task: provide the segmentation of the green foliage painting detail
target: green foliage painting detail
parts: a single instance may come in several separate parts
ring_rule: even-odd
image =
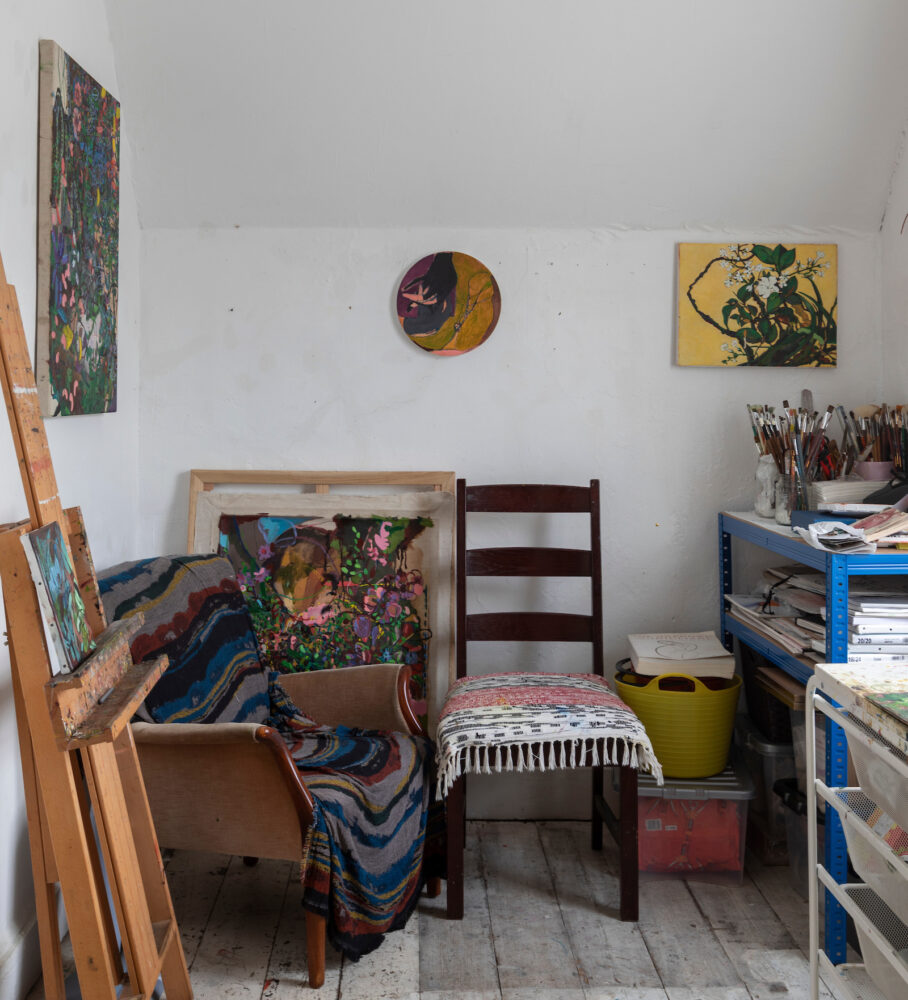
[[[386,662],[410,664],[413,673],[412,692],[417,701],[425,699],[427,650],[429,637],[427,586],[411,543],[433,524],[430,518],[358,517],[339,515],[328,521],[322,518],[224,515],[219,522],[220,550],[231,560],[251,615],[262,659],[268,669],[293,672]]]
[[[837,335],[835,280],[834,263],[821,248],[812,255],[800,256],[797,247],[757,244],[732,244],[721,248],[686,285],[686,297],[697,316],[723,338],[721,364],[729,366],[835,366]],[[716,271],[724,273],[724,296],[716,294]],[[683,334],[679,325],[679,344]],[[827,287],[825,299],[822,285]]]

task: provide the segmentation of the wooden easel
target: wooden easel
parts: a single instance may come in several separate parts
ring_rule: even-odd
[[[81,994],[84,1000],[148,999],[161,976],[168,1000],[190,1000],[192,991],[128,719],[166,667],[166,658],[149,664],[132,665],[126,627],[107,628],[79,510],[62,511],[14,288],[7,284],[0,259],[0,376],[31,520],[0,528],[0,572],[9,634],[13,684],[23,772],[45,991],[48,1000],[64,1000],[65,994],[55,902],[55,882],[60,885],[68,918]],[[76,672],[53,680],[37,596],[20,539],[27,531],[57,521],[71,549],[90,624],[100,647]],[[91,826],[90,803],[94,808],[100,855]],[[104,886],[105,869],[114,905],[111,913]],[[113,915],[121,934],[123,962],[116,942]]]

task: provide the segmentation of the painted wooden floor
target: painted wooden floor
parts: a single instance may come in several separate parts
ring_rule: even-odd
[[[586,824],[561,822],[531,823],[479,822],[469,824],[464,921],[451,923],[444,916],[444,897],[421,900],[418,914],[404,930],[388,936],[381,948],[357,963],[344,962],[329,948],[326,984],[317,994],[308,989],[298,866],[266,860],[249,869],[238,858],[183,852],[174,853],[167,866],[196,1000],[286,1000],[316,996],[328,1000],[748,1000],[807,999],[807,905],[793,889],[788,868],[752,868],[739,888],[669,879],[642,884],[639,924],[625,924],[617,920],[618,888],[615,851],[608,843],[603,854],[592,853]]]

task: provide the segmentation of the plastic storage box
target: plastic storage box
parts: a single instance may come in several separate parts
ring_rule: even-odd
[[[908,890],[905,879],[896,871],[894,866],[908,864],[908,833],[861,791],[855,789],[843,790],[836,793],[863,822],[886,842],[891,853],[889,859],[873,847],[861,834],[846,823],[844,829],[849,858],[855,870],[862,880],[870,886],[904,924],[908,925]]]
[[[745,767],[754,780],[755,794],[750,811],[747,836],[749,845],[761,862],[768,865],[788,863],[786,818],[783,804],[773,793],[774,784],[780,779],[795,778],[795,762],[793,745],[789,743],[774,743],[763,737],[751,719],[740,714],[735,720],[735,741]]]
[[[806,794],[806,711],[790,710],[793,747],[795,758],[796,775],[798,782],[798,789]],[[825,782],[825,748],[826,744],[825,717],[822,712],[816,711],[815,716],[816,723],[815,730],[816,735],[815,746],[816,776]]]
[[[860,786],[873,801],[888,814],[904,829],[908,829],[908,788],[896,769],[889,766],[884,758],[858,739],[849,739],[849,752],[853,761]],[[895,748],[890,746],[878,735],[874,740],[885,745],[894,757],[903,761],[907,758]]]
[[[794,888],[803,899],[808,899],[810,873],[808,867],[807,799],[805,794],[798,790],[796,780],[791,778],[781,780],[773,790],[773,796],[783,814],[786,832],[789,863],[792,874]],[[822,862],[824,847],[824,815],[818,811],[817,844],[818,859]]]
[[[660,788],[650,776],[641,775],[638,780],[638,831],[639,867],[642,877],[680,877],[727,884],[740,884],[743,878],[744,857],[748,806],[754,795],[754,785],[742,764],[734,760],[718,775],[703,779],[667,779]]]
[[[868,886],[850,885],[844,890],[868,917],[883,936],[896,954],[895,961],[908,971],[908,929]],[[873,941],[859,922],[857,928],[860,948],[867,972],[886,1000],[903,1000],[908,992],[908,984]]]

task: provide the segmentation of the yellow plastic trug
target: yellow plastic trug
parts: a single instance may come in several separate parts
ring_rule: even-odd
[[[704,778],[720,773],[727,764],[741,682],[740,676],[710,682],[716,689],[709,687],[700,679],[681,673],[671,673],[649,678],[630,673],[619,673],[615,675],[616,693],[639,717],[649,736],[665,777],[682,778]],[[663,686],[669,678],[682,679],[689,683],[687,690],[670,690]]]

